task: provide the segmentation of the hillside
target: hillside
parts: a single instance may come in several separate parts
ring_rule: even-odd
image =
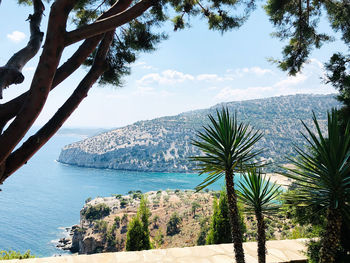
[[[220,193],[212,191],[202,192],[172,190],[160,191],[152,191],[145,194],[151,214],[149,228],[151,241],[154,248],[188,247],[198,245],[204,245],[209,229],[211,217],[213,213],[213,201],[215,197],[219,199]],[[127,195],[116,194],[111,197],[99,197],[92,200],[88,199],[80,212],[80,220],[79,224],[66,229],[67,233],[66,238],[61,238],[57,247],[65,250],[69,250],[74,253],[87,254],[105,252],[124,251],[128,227],[128,224],[136,214],[139,206],[141,195],[141,191],[132,191]],[[309,226],[300,227],[296,225],[281,212],[277,215],[266,219],[266,236],[267,240],[277,239],[280,240],[284,239],[305,237],[310,233]],[[241,217],[244,221],[244,241],[256,241],[257,226],[255,220],[252,216],[243,216]],[[179,223],[175,232],[168,231],[168,223],[175,214],[179,219]]]
[[[294,156],[293,143],[300,145],[303,141],[299,132],[304,130],[300,121],[303,120],[308,126],[312,126],[312,111],[314,111],[323,129],[326,121],[326,111],[340,104],[334,99],[334,95],[309,95],[302,94],[298,95],[274,97],[271,98],[219,104],[207,109],[186,112],[175,116],[163,117],[146,121],[140,121],[128,126],[120,128],[65,146],[62,150],[58,162],[85,167],[102,168],[155,172],[193,172],[195,167],[187,158],[201,153],[191,145],[191,140],[195,137],[196,131],[201,129],[208,121],[207,114],[215,114],[215,110],[225,106],[232,112],[237,112],[238,120],[249,123],[255,128],[261,130],[264,134],[264,138],[255,146],[264,148],[265,150],[261,157],[274,163],[270,170],[275,169],[276,165],[286,163],[285,156]]]

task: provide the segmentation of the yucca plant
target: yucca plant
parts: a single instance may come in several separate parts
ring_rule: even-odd
[[[348,123],[343,131],[339,126],[339,122],[337,110],[333,109],[328,115],[328,130],[326,136],[323,135],[315,114],[313,114],[313,120],[316,132],[314,133],[303,121],[303,124],[307,132],[302,134],[307,142],[309,147],[305,149],[299,147],[295,147],[298,157],[294,159],[288,159],[293,163],[296,168],[286,169],[284,175],[295,180],[296,189],[298,194],[293,196],[294,201],[304,205],[317,207],[322,210],[326,210],[326,220],[327,218],[325,233],[322,239],[322,247],[320,251],[320,263],[330,263],[335,262],[335,255],[340,242],[341,227],[344,221],[350,219],[350,164],[349,160],[350,154],[350,127]]]
[[[211,115],[209,115],[210,125],[203,127],[204,131],[198,131],[197,134],[198,139],[192,141],[192,144],[200,149],[204,153],[201,156],[191,157],[191,161],[196,161],[200,175],[207,175],[206,179],[196,188],[200,190],[215,182],[224,176],[225,178],[229,209],[230,220],[232,236],[232,240],[234,244],[235,257],[237,263],[244,263],[243,238],[240,227],[237,205],[237,198],[234,187],[234,173],[242,172],[258,164],[253,162],[255,158],[262,150],[253,150],[253,146],[262,136],[261,132],[250,129],[248,125],[238,122],[235,114],[231,117],[227,108],[221,110],[216,112],[216,119]]]
[[[279,208],[278,204],[276,200],[281,191],[279,186],[274,183],[270,182],[270,178],[266,180],[266,176],[262,174],[260,170],[253,169],[241,175],[241,179],[238,184],[238,197],[244,205],[245,211],[247,213],[254,213],[257,221],[257,226],[258,230],[257,234],[258,244],[258,263],[266,263],[266,241],[265,224],[264,217],[272,214],[276,212]]]

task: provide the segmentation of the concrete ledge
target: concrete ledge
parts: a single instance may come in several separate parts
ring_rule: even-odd
[[[4,263],[80,263],[165,263],[234,263],[233,244],[221,244],[219,245],[213,245],[178,248],[160,249],[131,252],[127,252],[107,253],[88,255],[69,256],[45,258],[41,258],[22,260],[14,260],[4,261]],[[267,241],[267,248],[268,252],[267,257],[267,263],[289,263],[306,262],[306,257],[303,251],[306,251],[305,243],[307,239],[299,239],[295,240],[289,240]],[[246,263],[258,263],[257,254],[257,242],[246,242],[244,245]]]

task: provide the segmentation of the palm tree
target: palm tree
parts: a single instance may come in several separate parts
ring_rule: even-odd
[[[297,168],[287,169],[284,175],[290,178],[294,179],[298,191],[298,195],[294,196],[296,202],[313,207],[320,208],[326,212],[326,220],[327,218],[325,233],[322,239],[322,246],[320,252],[320,263],[330,263],[335,262],[335,257],[337,248],[340,242],[341,228],[344,220],[350,220],[350,164],[349,160],[350,154],[350,127],[348,122],[344,131],[339,127],[339,120],[337,110],[333,109],[328,115],[328,128],[327,137],[323,136],[318,122],[314,113],[313,120],[316,130],[316,134],[312,131],[303,123],[307,133],[302,134],[309,146],[308,150],[304,150],[299,147],[294,147],[299,156],[294,159],[289,159]]]
[[[270,183],[270,179],[266,180],[264,175],[263,177],[260,171],[253,169],[242,175],[238,185],[239,190],[238,193],[238,198],[241,200],[245,207],[246,212],[250,213],[254,213],[257,221],[258,233],[258,263],[266,263],[266,240],[265,227],[264,216],[269,215],[275,212],[279,207],[276,202],[276,198],[280,193],[280,186],[278,186],[274,183]]]
[[[237,122],[236,115],[230,116],[228,109],[223,108],[220,112],[216,110],[217,120],[211,115],[209,115],[210,124],[201,131],[197,132],[198,140],[193,140],[192,144],[197,147],[203,152],[202,156],[191,157],[191,161],[197,161],[200,175],[205,174],[207,177],[201,184],[197,186],[197,190],[201,190],[224,176],[225,178],[229,209],[230,220],[232,236],[232,240],[234,244],[235,257],[237,263],[244,263],[243,238],[240,226],[237,205],[237,198],[234,187],[234,173],[241,172],[249,168],[254,166],[253,160],[262,151],[253,151],[253,146],[262,136],[261,132],[250,129],[247,125]]]

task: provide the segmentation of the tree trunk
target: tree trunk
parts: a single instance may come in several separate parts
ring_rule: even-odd
[[[243,246],[243,239],[240,227],[238,211],[237,204],[237,197],[234,189],[233,174],[232,172],[226,172],[225,174],[226,186],[227,196],[228,198],[230,225],[231,223],[232,240],[234,244],[234,248],[236,263],[245,263],[244,253]]]
[[[329,208],[328,210],[327,217],[327,223],[325,236],[323,238],[322,246],[320,252],[320,263],[331,263],[335,262],[335,260],[336,252],[340,242],[340,237],[342,221],[341,213],[340,213],[339,209],[333,209]]]
[[[261,263],[265,263],[266,261],[266,241],[265,224],[263,214],[262,216],[261,212],[256,212],[257,223],[258,233],[258,262]]]

